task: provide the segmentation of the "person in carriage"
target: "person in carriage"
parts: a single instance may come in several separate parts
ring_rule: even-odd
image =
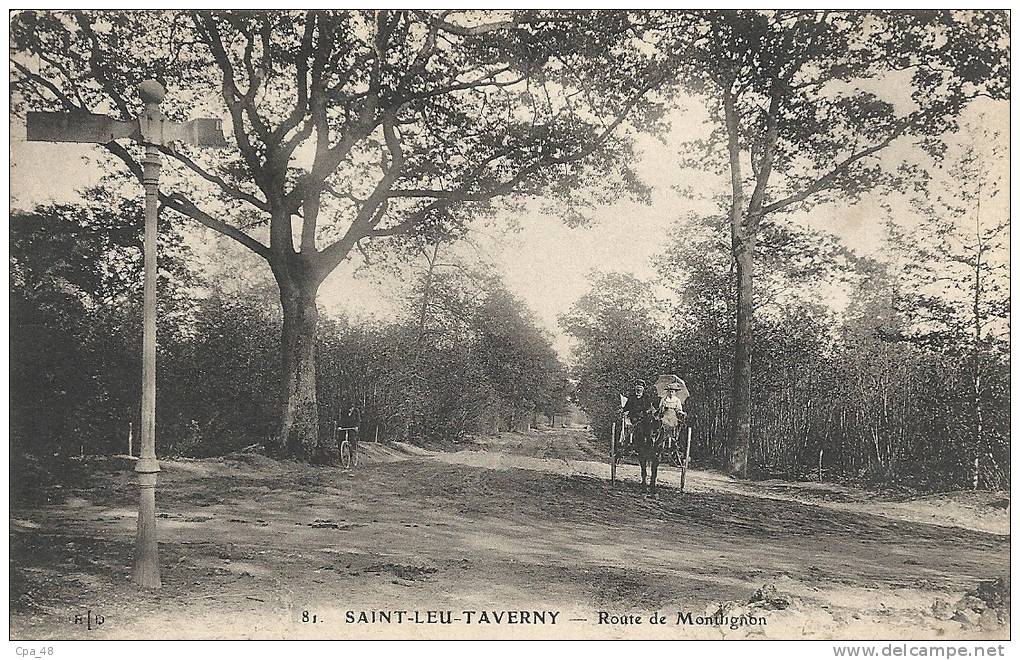
[[[679,427],[685,422],[687,414],[682,408],[689,395],[685,382],[673,375],[669,375],[660,378],[656,385],[656,389],[663,392],[656,410],[656,418],[659,422],[667,452],[675,445]]]
[[[636,379],[632,385],[632,392],[630,396],[623,398],[622,413],[625,432],[624,436],[625,440],[623,449],[629,449],[633,443],[633,432],[635,427],[643,422],[656,411],[657,402],[653,396],[646,391],[646,385],[644,379]]]

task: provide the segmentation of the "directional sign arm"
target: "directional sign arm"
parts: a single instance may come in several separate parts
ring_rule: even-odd
[[[84,113],[50,112],[28,112],[27,117],[27,140],[34,141],[67,142],[105,144],[121,138],[138,136],[138,121],[120,121],[104,115]]]
[[[227,143],[222,131],[222,121],[218,119],[211,119],[204,118],[191,120],[185,123],[165,122],[163,135],[164,143],[172,141],[180,141],[190,145],[213,147],[226,147]]]
[[[27,116],[27,140],[33,141],[68,142],[104,144],[122,138],[130,138],[139,142],[148,142],[140,133],[138,120],[120,121],[104,115],[85,113],[51,112],[29,112]],[[203,118],[182,123],[163,120],[162,133],[152,141],[157,144],[179,141],[190,145],[210,147],[226,147],[227,143],[223,134],[221,120]]]

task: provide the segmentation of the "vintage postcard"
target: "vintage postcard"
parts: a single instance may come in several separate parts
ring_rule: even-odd
[[[938,647],[878,646],[878,640],[951,641],[970,655],[1001,655],[1010,634],[1010,469],[1009,200],[1010,16],[1007,10],[607,10],[545,9],[75,10],[17,10],[9,13],[10,208],[9,631],[12,642],[71,640],[846,640],[839,654],[924,655]],[[46,654],[39,643],[18,645],[21,655]]]

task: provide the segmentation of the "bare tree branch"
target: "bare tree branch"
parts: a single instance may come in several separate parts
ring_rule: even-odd
[[[773,203],[764,206],[761,211],[762,215],[767,215],[774,212],[782,210],[794,204],[804,201],[811,196],[830,187],[838,177],[848,172],[854,164],[882,150],[897,138],[904,134],[912,123],[908,120],[900,123],[885,139],[848,157],[805,188]]]
[[[165,206],[191,218],[216,231],[233,239],[267,260],[271,259],[271,251],[267,246],[237,228],[230,225],[213,217],[198,207],[190,200],[180,192],[175,192],[168,195],[160,193],[160,200]]]
[[[270,207],[267,201],[258,198],[253,195],[242,190],[224,180],[221,176],[210,173],[185,154],[169,146],[161,147],[161,151],[181,162],[205,180],[215,184],[225,193],[231,197],[248,203],[263,211],[270,212]]]
[[[176,192],[168,194],[161,192],[159,198],[163,205],[184,215],[222,234],[231,238],[266,259],[270,259],[270,252],[268,247],[239,229],[213,217],[201,209],[180,192]],[[141,182],[143,173],[142,166],[131,155],[127,148],[115,141],[104,145],[108,151],[122,161],[136,178]]]
[[[204,34],[214,58],[223,75],[223,82],[221,88],[221,95],[231,115],[234,136],[242,155],[259,187],[268,198],[278,191],[272,191],[272,182],[264,176],[262,163],[254,146],[250,141],[244,119],[244,110],[241,102],[237,99],[240,95],[234,81],[234,68],[226,51],[214,19],[207,11],[195,15],[195,24],[197,29]]]

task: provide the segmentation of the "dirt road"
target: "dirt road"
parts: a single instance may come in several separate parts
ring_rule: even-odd
[[[158,503],[164,588],[157,593],[138,593],[130,583],[136,495],[129,462],[90,462],[87,486],[61,496],[59,505],[12,507],[12,636],[16,638],[292,638],[409,637],[896,638],[900,637],[1003,638],[1010,633],[991,616],[952,619],[952,604],[981,580],[1009,576],[1007,511],[987,504],[994,496],[891,501],[849,488],[779,482],[741,483],[705,471],[689,474],[687,493],[666,487],[656,501],[642,496],[633,482],[637,467],[623,466],[624,484],[611,489],[605,459],[583,430],[556,429],[489,439],[455,452],[429,452],[401,445],[367,446],[362,466],[348,473],[256,456],[164,462]],[[777,598],[768,606],[746,604],[765,583]],[[714,614],[732,618],[749,613],[767,621],[733,627]],[[667,487],[679,476],[668,470],[659,475]],[[103,624],[89,628],[87,614],[102,616]],[[668,621],[663,626],[648,623],[656,611]],[[392,623],[359,623],[384,616]]]

